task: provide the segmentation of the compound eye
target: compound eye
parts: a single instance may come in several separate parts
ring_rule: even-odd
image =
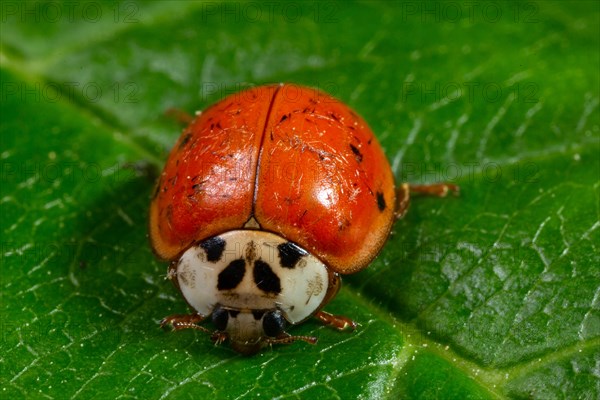
[[[213,323],[219,331],[225,331],[227,326],[228,320],[228,311],[222,308],[218,307],[213,311],[212,316],[212,321]]]
[[[279,310],[266,313],[263,319],[263,329],[265,334],[270,337],[277,337],[284,333],[286,325],[286,321]]]

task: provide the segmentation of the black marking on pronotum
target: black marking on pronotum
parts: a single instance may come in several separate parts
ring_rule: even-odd
[[[180,150],[187,144],[192,137],[192,136],[189,132],[182,140],[179,145],[178,148]]]
[[[274,273],[269,264],[259,259],[255,261],[253,272],[254,281],[258,288],[264,292],[268,293],[279,294],[281,291],[281,286],[279,277]]]
[[[242,280],[244,276],[245,272],[245,261],[242,259],[238,259],[231,262],[224,270],[219,273],[218,278],[218,282],[217,286],[218,290],[228,290],[236,288]]]
[[[255,320],[260,320],[263,316],[265,312],[265,310],[252,310],[252,313]]]
[[[207,261],[212,262],[218,262],[221,258],[226,245],[225,240],[218,236],[211,238],[206,240],[200,243],[200,247],[203,248],[207,255]]]
[[[307,255],[307,252],[306,252],[292,242],[286,242],[278,245],[278,251],[281,264],[282,267],[293,269],[301,258]]]
[[[230,310],[232,309],[228,310],[229,316],[233,317],[231,318],[236,318],[237,316],[240,312],[239,310]]]
[[[386,207],[386,203],[382,192],[377,192],[377,201],[378,209],[382,212],[384,211]]]
[[[350,143],[350,148],[354,154],[356,159],[358,163],[362,162],[363,158],[363,156],[359,149],[353,145],[351,144]]]
[[[254,242],[250,241],[246,246],[245,253],[245,257],[246,261],[250,264],[256,257],[256,246]]]

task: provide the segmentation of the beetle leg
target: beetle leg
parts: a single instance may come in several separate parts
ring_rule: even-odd
[[[334,315],[323,311],[319,311],[313,315],[322,323],[329,326],[341,331],[350,328],[351,330],[355,330],[358,324],[354,321],[347,317],[339,315]]]
[[[173,315],[166,317],[161,320],[160,325],[163,328],[169,324],[175,331],[185,329],[194,329],[209,333],[211,333],[209,330],[201,326],[196,325],[206,319],[206,316],[201,315],[196,313],[197,314],[179,314]]]
[[[449,193],[453,193],[454,195],[458,195],[460,191],[460,187],[454,184],[442,183],[423,185],[410,185],[407,183],[402,183],[398,189],[396,195],[396,206],[395,215],[396,219],[402,218],[406,213],[410,204],[410,193],[439,197],[446,197]]]
[[[170,118],[183,125],[188,125],[194,120],[194,116],[182,110],[175,108],[170,108],[165,111],[165,115]]]
[[[409,207],[410,203],[410,186],[406,183],[402,183],[398,189],[396,195],[396,201],[395,218],[398,219],[402,218],[406,213]]]
[[[227,333],[222,331],[216,331],[212,333],[211,338],[215,345],[219,345],[228,339],[228,337],[229,337]]]
[[[459,194],[460,190],[459,186],[453,184],[443,183],[435,183],[437,184],[419,185],[410,185],[409,187],[411,192],[426,195],[438,197],[446,197],[450,193],[457,195]]]

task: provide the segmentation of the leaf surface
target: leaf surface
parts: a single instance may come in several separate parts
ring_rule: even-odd
[[[147,3],[2,3],[0,199],[2,315],[1,391],[4,398],[204,398],[418,398],[422,399],[553,398],[591,399],[600,397],[600,115],[599,4],[594,2],[389,2],[211,3],[158,1]],[[278,346],[251,357],[240,356],[226,346],[215,347],[202,332],[163,332],[157,322],[166,315],[187,312],[183,299],[165,278],[166,266],[154,259],[147,240],[147,212],[154,179],[181,129],[163,113],[172,107],[192,112],[248,85],[287,81],[319,87],[346,101],[369,122],[387,153],[398,181],[421,183],[448,181],[461,185],[461,196],[444,199],[413,198],[409,214],[396,224],[385,249],[368,269],[344,279],[345,286],[326,310],[352,317],[362,325],[355,333],[338,333],[311,320],[291,330],[293,334],[319,336],[319,343]]]

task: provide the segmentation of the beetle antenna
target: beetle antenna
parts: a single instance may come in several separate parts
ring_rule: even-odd
[[[310,344],[316,344],[318,340],[316,337],[306,336],[294,336],[287,334],[274,338],[267,338],[266,342],[269,344],[288,344],[299,340],[304,341]]]

